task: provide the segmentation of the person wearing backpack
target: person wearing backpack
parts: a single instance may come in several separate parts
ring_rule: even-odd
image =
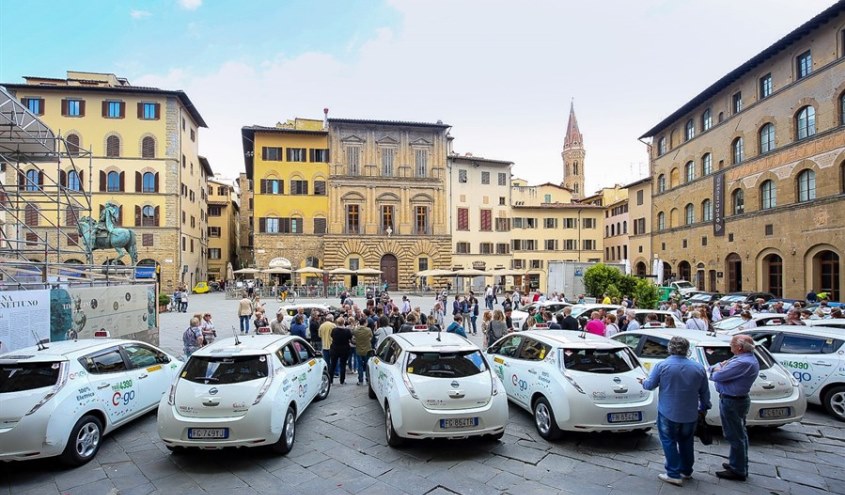
[[[204,340],[199,318],[194,317],[190,321],[190,325],[183,334],[183,348],[186,358],[190,356],[203,345]]]

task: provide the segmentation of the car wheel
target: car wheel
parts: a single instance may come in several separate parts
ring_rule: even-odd
[[[72,429],[65,449],[59,459],[65,464],[71,466],[80,466],[90,461],[96,454],[100,447],[102,436],[103,427],[101,421],[96,417],[92,415],[86,415],[79,419]]]
[[[392,417],[389,406],[385,406],[385,418],[386,436],[387,442],[390,447],[399,447],[404,444],[404,439],[397,434],[393,426]]]
[[[825,394],[823,403],[827,412],[840,421],[845,421],[845,386],[835,386],[828,390]]]
[[[376,399],[377,397],[372,385],[372,382],[369,382],[368,385],[368,397],[371,399]]]
[[[321,380],[321,387],[319,392],[316,398],[317,401],[321,401],[327,398],[330,392],[332,380],[327,370],[323,372]]]
[[[561,431],[557,424],[551,407],[545,397],[540,397],[535,401],[533,409],[535,424],[537,430],[541,437],[547,440],[555,440],[561,437]]]
[[[295,412],[292,406],[289,406],[286,413],[283,426],[282,432],[279,439],[272,447],[277,454],[283,455],[288,453],[292,449],[295,439],[295,421],[296,417]]]

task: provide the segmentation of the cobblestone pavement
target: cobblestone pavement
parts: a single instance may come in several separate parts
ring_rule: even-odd
[[[297,437],[293,451],[283,458],[263,449],[170,454],[158,438],[154,412],[106,437],[98,455],[90,464],[69,470],[48,459],[0,465],[0,495],[69,494],[169,494],[188,495],[197,493],[278,494],[468,494],[509,493],[521,495],[553,493],[602,494],[644,494],[689,492],[704,493],[845,494],[845,423],[837,422],[812,406],[803,423],[776,429],[751,430],[750,476],[746,484],[720,480],[714,474],[726,459],[728,448],[718,435],[711,447],[696,443],[695,477],[682,488],[661,484],[656,475],[663,471],[663,457],[657,434],[565,434],[562,440],[550,444],[538,437],[529,414],[511,405],[510,422],[502,441],[417,441],[399,450],[386,446],[381,408],[367,397],[366,388],[348,384],[334,387],[328,399],[310,406],[297,423]],[[162,345],[174,352],[187,314],[162,314]],[[192,297],[190,312],[208,310],[233,314],[235,304],[216,295]],[[226,315],[216,315],[219,325],[228,324]]]

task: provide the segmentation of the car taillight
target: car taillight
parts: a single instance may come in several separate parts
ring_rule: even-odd
[[[490,370],[491,382],[491,396],[497,396],[499,392],[498,386],[497,381],[498,383],[497,377]]]
[[[274,371],[272,361],[268,359],[268,366],[269,374],[261,388],[253,404],[253,405],[257,405],[262,399],[269,389],[273,381]]]
[[[178,377],[170,386],[168,397],[168,405],[172,406],[175,405],[176,388],[178,381]]]
[[[61,390],[66,385],[68,378],[68,362],[62,362],[58,365],[60,366],[59,375],[57,383],[31,410],[26,413],[27,416],[33,414],[45,404]]]
[[[403,371],[402,375],[403,379],[403,381],[410,394],[414,399],[418,399],[419,398],[414,388],[406,371]]]

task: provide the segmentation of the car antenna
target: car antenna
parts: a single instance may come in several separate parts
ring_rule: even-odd
[[[45,344],[50,341],[47,338],[43,339],[39,339],[34,329],[30,329],[31,332],[36,341],[37,350],[42,351],[48,349],[48,348]]]
[[[586,329],[582,329],[582,330],[579,335],[579,338],[584,339],[586,339],[586,333],[587,333]]]
[[[231,326],[235,341],[235,346],[237,346],[241,344],[241,343],[238,337],[237,331],[235,330],[234,326]]]

